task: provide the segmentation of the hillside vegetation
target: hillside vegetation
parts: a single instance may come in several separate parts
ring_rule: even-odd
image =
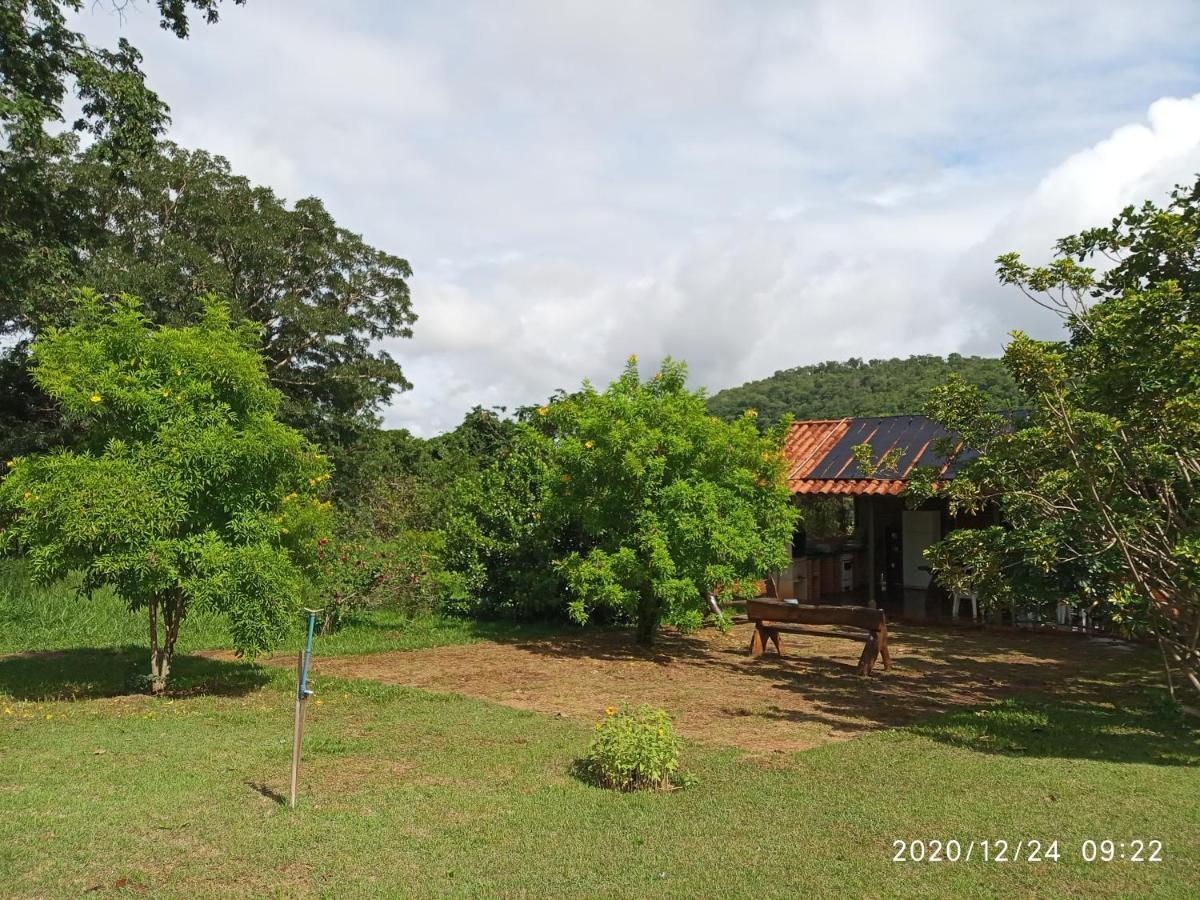
[[[749,407],[758,411],[760,422],[769,423],[788,413],[798,419],[838,418],[848,416],[890,415],[921,412],[931,390],[954,372],[981,388],[993,403],[995,409],[1010,409],[1023,405],[1019,390],[999,359],[951,354],[946,358],[930,355],[867,361],[855,358],[843,362],[831,361],[779,371],[770,377],[718,392],[708,399],[708,407],[713,414],[726,419],[737,417]]]

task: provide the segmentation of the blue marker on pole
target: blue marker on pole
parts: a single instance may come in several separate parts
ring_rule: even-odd
[[[303,659],[302,669],[298,692],[298,699],[303,699],[312,694],[312,691],[308,690],[307,685],[316,617],[319,610],[306,609],[308,617],[307,639]]]

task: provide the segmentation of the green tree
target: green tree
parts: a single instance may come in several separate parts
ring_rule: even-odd
[[[1167,205],[1125,209],[1110,225],[1061,240],[1057,258],[1047,266],[1029,267],[1014,253],[998,258],[1000,280],[1062,315],[1068,334],[1064,341],[1038,342],[1017,331],[1005,351],[1005,363],[1032,403],[1029,418],[1012,423],[987,413],[978,392],[957,380],[937,392],[927,412],[964,437],[965,447],[983,452],[944,489],[955,508],[975,509],[998,503],[1006,523],[979,533],[958,533],[931,553],[939,571],[1020,603],[1049,604],[1060,598],[1096,605],[1129,631],[1148,631],[1157,637],[1168,664],[1200,691],[1200,512],[1195,499],[1200,473],[1200,182],[1194,187],[1176,189]],[[1083,263],[1098,254],[1106,259],[1103,275]],[[928,477],[916,488],[926,496],[939,487]]]
[[[318,496],[328,476],[327,462],[299,433],[275,420],[280,395],[270,387],[252,329],[231,326],[227,308],[213,300],[206,301],[200,324],[179,328],[153,326],[132,297],[106,301],[94,292],[84,292],[70,328],[48,328],[32,347],[32,378],[78,426],[84,438],[80,448],[13,459],[0,489],[0,549],[26,553],[37,576],[50,579],[78,569],[84,573],[84,589],[110,584],[132,609],[147,610],[150,631],[152,688],[161,691],[167,679],[180,627],[190,609],[207,608],[227,615],[237,650],[252,654],[273,644],[305,589],[305,569],[314,566],[317,541],[328,531],[329,503]]]
[[[751,414],[727,424],[707,413],[703,393],[686,389],[686,365],[668,360],[652,378],[643,383],[633,357],[620,377],[601,393],[586,382],[581,392],[537,410],[534,418],[551,441],[552,493],[546,509],[559,528],[569,525],[578,535],[578,547],[559,559],[557,568],[568,589],[570,615],[582,623],[598,608],[612,608],[636,620],[638,643],[651,645],[662,621],[688,628],[701,622],[708,592],[716,588],[743,595],[752,591],[754,581],[787,562],[787,550],[797,512],[790,499],[781,454],[782,426],[761,435]]]
[[[76,285],[86,284],[108,294],[127,292],[144,298],[144,311],[159,324],[184,325],[194,320],[201,306],[197,298],[213,293],[227,300],[233,319],[258,325],[270,380],[284,397],[279,417],[332,451],[351,446],[376,426],[375,410],[397,390],[409,387],[399,365],[376,342],[387,337],[409,337],[414,319],[406,279],[411,273],[408,262],[367,245],[360,236],[338,226],[317,198],[304,198],[290,207],[269,190],[232,173],[225,159],[163,142],[119,166],[90,150],[62,165],[61,179],[70,189],[73,221],[91,223],[89,227],[42,235],[41,253],[59,261],[47,282],[30,283],[31,297],[14,315],[11,327],[33,334],[50,325],[63,325],[68,311],[56,299]]]
[[[0,4],[0,346],[0,452],[10,455],[59,443],[66,436],[52,403],[34,387],[26,372],[28,343],[36,333],[36,323],[65,309],[64,299],[77,287],[88,284],[79,278],[79,262],[105,230],[105,217],[89,207],[88,191],[77,176],[80,135],[89,141],[89,157],[118,174],[150,153],[169,122],[167,105],[146,85],[139,52],[123,38],[114,49],[94,47],[68,25],[69,15],[84,9],[85,0],[10,0]],[[159,13],[162,27],[183,39],[190,33],[189,14],[194,12],[210,23],[217,21],[220,0],[148,0]],[[86,5],[122,14],[128,0],[97,1]],[[68,124],[64,119],[64,107],[75,107],[76,117]]]
[[[557,523],[547,516],[548,488],[554,478],[549,444],[544,435],[526,423],[505,417],[502,410],[475,408],[454,431],[428,441],[431,461],[426,477],[439,488],[446,563],[459,577],[460,593],[446,599],[446,608],[460,614],[525,618],[562,614],[562,583],[552,563],[571,541],[569,523]]]
[[[67,24],[67,14],[84,8],[84,0],[8,0],[0,6],[0,326],[4,331],[19,330],[29,311],[62,303],[62,277],[71,268],[70,250],[75,240],[89,234],[98,224],[79,217],[76,190],[63,173],[78,147],[77,134],[88,135],[94,156],[121,166],[148,152],[169,121],[167,107],[145,83],[139,52],[122,38],[115,50],[93,47]],[[217,20],[220,0],[156,0],[162,26],[184,39],[189,33],[188,12],[195,9],[210,23]],[[64,128],[63,104],[73,95],[80,113],[70,128]],[[125,3],[113,0],[118,11]]]

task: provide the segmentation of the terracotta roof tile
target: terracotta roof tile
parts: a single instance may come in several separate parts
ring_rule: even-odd
[[[783,452],[788,462],[788,478],[792,492],[797,494],[894,495],[902,491],[912,470],[918,465],[936,468],[944,478],[952,478],[954,473],[934,447],[935,442],[949,434],[936,423],[924,416],[890,416],[801,421],[793,423],[786,437]],[[853,455],[853,448],[862,443],[870,444],[876,459],[898,447],[901,452],[895,469],[880,474],[891,477],[866,477]],[[972,454],[964,454],[955,464],[966,461]]]

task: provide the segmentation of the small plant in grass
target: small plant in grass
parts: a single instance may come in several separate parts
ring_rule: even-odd
[[[626,791],[649,789],[664,790],[686,781],[677,775],[681,744],[669,717],[663,710],[642,706],[633,709],[623,706],[606,708],[605,718],[596,725],[596,732],[582,767],[590,780],[601,786]]]

